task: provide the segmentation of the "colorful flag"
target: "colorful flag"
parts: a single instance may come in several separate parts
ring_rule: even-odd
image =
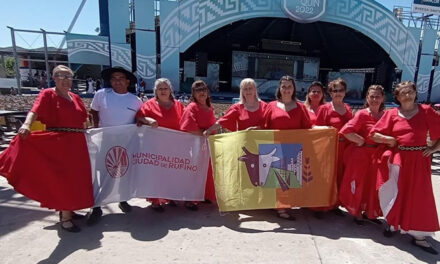
[[[142,197],[162,198],[174,200],[199,201],[204,200],[204,194],[209,158],[208,144],[205,138],[182,132],[163,128],[138,127],[133,125],[108,127],[89,130],[87,134],[87,140],[92,170],[95,205],[99,205],[126,200],[136,197]]]
[[[275,208],[308,207],[317,207],[333,205],[337,201],[336,169],[337,133],[335,129],[312,129],[308,130],[262,130],[242,131],[217,135],[209,137],[217,200],[220,211],[228,211]]]

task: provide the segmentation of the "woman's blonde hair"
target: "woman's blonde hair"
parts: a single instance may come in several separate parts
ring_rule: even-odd
[[[60,65],[56,66],[53,70],[52,75],[54,78],[55,76],[58,72],[65,71],[69,72],[72,76],[74,75],[73,71],[68,67],[64,65]]]
[[[251,78],[244,78],[240,83],[240,103],[246,103],[246,100],[243,94],[242,89],[247,85],[251,85],[257,90],[257,86],[255,81]],[[258,94],[258,93],[256,90],[256,97],[257,101],[260,100]]]

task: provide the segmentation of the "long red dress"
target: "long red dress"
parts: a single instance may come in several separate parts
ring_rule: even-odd
[[[10,145],[0,156],[0,174],[6,177],[15,190],[31,199],[38,201],[44,207],[60,210],[74,210],[92,207],[94,202],[91,173],[91,166],[85,137],[83,133],[73,132],[34,132],[24,139],[17,135],[12,141]],[[41,91],[31,110],[38,115],[38,120],[45,124],[47,128],[61,127],[66,128],[84,128],[84,124],[87,118],[87,111],[80,97],[69,92],[72,102],[57,95],[54,89],[50,88]]]
[[[182,116],[180,123],[180,130],[188,132],[192,132],[201,130],[205,130],[212,126],[216,121],[214,110],[212,107],[207,111],[199,106],[196,102],[190,102],[186,107]],[[208,167],[208,172],[205,190],[205,199],[208,199],[212,201],[216,201],[214,183],[212,174],[213,174],[212,170],[211,161]]]
[[[434,232],[439,230],[439,226],[431,179],[431,157],[423,157],[423,150],[400,150],[397,146],[391,150],[385,151],[383,155],[386,159],[382,161],[380,165],[381,169],[378,177],[379,195],[380,202],[383,213],[389,224],[397,230],[427,232]],[[371,134],[378,133],[394,137],[397,141],[397,145],[404,146],[426,146],[428,130],[431,140],[436,140],[440,138],[440,115],[436,112],[428,105],[418,105],[419,112],[411,118],[407,119],[399,115],[398,108],[389,109],[372,129]]]
[[[277,106],[278,101],[271,101],[267,106],[263,116],[265,129],[278,129],[282,130],[293,129],[308,129],[312,126],[308,112],[305,106],[301,103],[297,101],[297,107],[288,111],[283,110]]]
[[[333,109],[333,106],[331,102],[325,104],[320,106],[317,114],[316,125],[321,126],[331,126],[337,129],[338,131],[353,117],[351,108],[346,104],[345,104],[346,113],[343,115],[341,115]],[[340,183],[341,183],[344,171],[343,155],[346,147],[348,143],[346,139],[340,137],[338,146],[337,167],[337,185],[339,191]]]
[[[367,109],[362,109],[357,112],[353,119],[346,123],[339,133],[340,135],[344,135],[352,133],[356,133],[364,138],[365,142],[363,146],[357,146],[352,142],[345,150],[344,157],[345,169],[344,174],[339,191],[339,200],[351,215],[356,216],[360,216],[363,210],[366,212],[369,218],[376,218],[382,215],[378,198],[378,192],[376,188],[377,168],[378,155],[381,155],[376,143],[370,139],[369,134],[372,128],[378,120],[375,119]]]
[[[242,103],[237,103],[231,106],[227,111],[225,115],[220,118],[218,122],[222,127],[227,129],[230,131],[237,131],[244,130],[250,127],[256,126],[263,127],[264,124],[263,119],[263,114],[267,105],[264,101],[259,101],[259,108],[255,111],[252,112],[247,110]]]
[[[174,100],[174,104],[171,108],[167,109],[159,105],[156,98],[152,98],[144,103],[141,108],[136,114],[136,118],[143,117],[149,117],[155,119],[160,127],[163,127],[176,130],[179,130],[180,126],[180,120],[183,114],[184,109],[184,105],[178,100]],[[154,204],[163,204],[168,202],[168,199],[156,198],[147,198],[147,200]]]

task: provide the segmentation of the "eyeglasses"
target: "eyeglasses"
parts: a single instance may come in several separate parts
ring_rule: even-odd
[[[71,75],[55,75],[55,77],[61,80],[65,80],[65,79],[69,80],[73,80],[73,76]]]
[[[333,90],[329,92],[333,93],[345,93],[345,90],[343,89],[333,89]]]

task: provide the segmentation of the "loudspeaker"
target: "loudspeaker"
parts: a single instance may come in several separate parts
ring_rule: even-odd
[[[207,77],[207,71],[208,57],[207,53],[203,52],[197,52],[196,55],[196,76],[203,77]]]

